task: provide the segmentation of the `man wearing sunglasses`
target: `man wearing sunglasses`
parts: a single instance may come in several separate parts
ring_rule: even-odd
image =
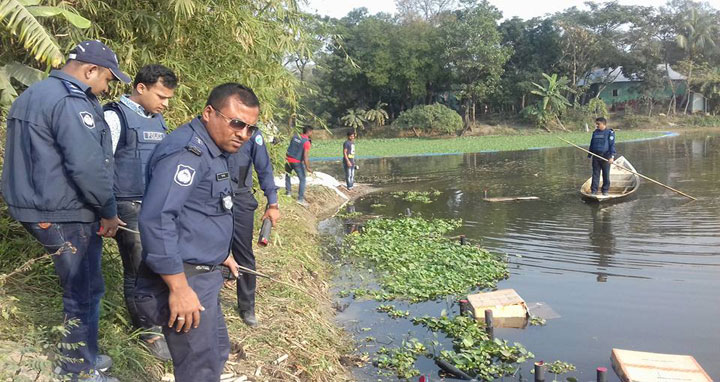
[[[226,265],[237,278],[237,264],[228,253],[233,233],[232,194],[228,157],[239,150],[251,136],[259,114],[259,101],[251,89],[236,83],[227,83],[213,89],[200,116],[174,130],[156,147],[148,166],[148,184],[140,213],[139,226],[143,247],[143,262],[134,295],[138,308],[148,321],[156,325],[161,325],[173,360],[175,382],[218,382],[230,350],[229,338],[220,305],[219,293],[224,280],[218,266]]]
[[[232,254],[238,264],[249,269],[255,270],[255,259],[252,247],[254,231],[254,211],[258,208],[258,203],[254,196],[252,168],[257,172],[259,184],[267,200],[267,207],[262,219],[270,219],[273,227],[279,217],[277,190],[274,179],[272,165],[264,138],[259,129],[254,129],[252,137],[241,148],[238,152],[229,158],[230,177],[233,185],[233,209],[234,225],[232,245]],[[238,309],[244,324],[253,327],[257,325],[257,320],[255,314],[255,302],[256,276],[243,271],[237,281],[237,297]]]

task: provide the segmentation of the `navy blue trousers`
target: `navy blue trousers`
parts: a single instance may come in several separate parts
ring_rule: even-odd
[[[132,323],[135,328],[141,328],[150,333],[141,334],[141,338],[147,340],[157,336],[161,331],[160,326],[148,326],[142,323],[136,308],[134,301],[134,291],[140,265],[142,261],[142,247],[139,234],[122,230],[118,230],[115,236],[122,261],[123,267],[123,288],[125,301]],[[138,217],[141,207],[141,203],[133,201],[126,201],[122,200],[117,202],[118,217],[127,224],[126,228],[138,231]]]
[[[593,156],[592,159],[592,173],[591,192],[596,193],[599,187],[599,181],[601,173],[603,179],[601,192],[608,192],[610,185],[610,168],[611,166],[608,162],[601,159]]]
[[[258,203],[251,192],[240,192],[233,197],[233,213],[234,223],[232,245],[231,247],[233,256],[238,265],[254,270],[256,269],[255,259],[252,246],[254,234],[254,211],[258,208]],[[237,282],[237,295],[238,309],[243,310],[250,310],[254,308],[255,302],[256,276],[251,274],[241,272]]]
[[[219,294],[224,281],[220,271],[213,271],[189,277],[187,282],[197,295],[205,311],[201,312],[200,324],[198,328],[193,328],[188,332],[176,332],[174,328],[170,328],[166,325],[169,317],[165,318],[163,329],[173,361],[175,382],[219,382],[225,363],[228,358],[230,350],[230,343],[228,333],[220,303]]]
[[[98,331],[100,307],[100,300],[104,293],[104,283],[101,267],[102,248],[103,240],[96,233],[99,229],[99,223],[52,223],[48,228],[42,228],[36,223],[23,223],[24,227],[43,245],[48,253],[56,254],[51,257],[63,291],[63,312],[66,323],[73,321],[67,326],[68,334],[62,339],[62,343],[72,344],[72,349],[64,345],[62,352],[64,356],[75,361],[62,363],[61,367],[67,372],[75,374],[93,369],[98,356]]]

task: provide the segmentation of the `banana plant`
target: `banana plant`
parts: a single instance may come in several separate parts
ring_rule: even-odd
[[[8,33],[23,46],[25,50],[34,60],[48,68],[59,66],[63,60],[64,56],[58,43],[54,37],[40,22],[37,18],[56,17],[61,17],[74,26],[81,29],[85,29],[91,27],[91,22],[68,8],[41,5],[41,0],[0,0],[0,25],[5,28],[0,33]],[[43,72],[29,66],[16,62],[10,62],[0,67],[0,107],[6,107],[17,97],[17,93],[12,85],[11,78],[26,86],[45,77]]]

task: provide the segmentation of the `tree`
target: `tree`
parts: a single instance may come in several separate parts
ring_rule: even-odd
[[[720,32],[715,20],[716,15],[714,15],[697,7],[694,7],[687,10],[682,16],[679,32],[676,38],[677,45],[684,50],[686,54],[685,61],[687,68],[687,76],[688,90],[685,97],[685,113],[687,113],[689,102],[689,96],[693,82],[693,72],[700,58],[706,49],[712,48],[716,48],[716,34]]]
[[[551,121],[555,120],[564,131],[565,129],[559,118],[568,106],[572,105],[567,99],[565,93],[572,92],[572,89],[568,86],[569,80],[565,77],[558,78],[557,74],[548,75],[544,73],[542,74],[546,81],[545,85],[533,83],[535,88],[531,93],[542,98],[534,105],[528,107],[527,113],[534,118],[539,126],[548,129],[548,125]]]
[[[441,14],[452,9],[457,6],[457,0],[395,0],[395,4],[399,17],[406,22],[411,22],[419,19],[429,22],[433,22]]]
[[[388,114],[384,109],[387,105],[386,103],[379,101],[378,102],[375,107],[375,108],[365,111],[364,116],[366,120],[371,122],[375,122],[376,126],[379,127],[385,124],[385,122],[388,118]]]
[[[445,67],[451,74],[454,89],[463,106],[464,122],[467,127],[475,121],[477,103],[484,101],[498,83],[503,72],[503,67],[512,53],[512,49],[501,45],[501,36],[497,28],[497,22],[501,17],[501,13],[486,1],[478,3],[468,3],[466,8],[456,11],[440,26],[442,38],[445,42],[446,49],[443,56]]]
[[[345,126],[352,127],[356,134],[358,128],[364,128],[364,123],[368,120],[364,117],[366,112],[362,109],[358,108],[354,108],[352,109],[348,109],[346,114],[341,118],[341,120]]]
[[[0,53],[0,108],[7,108],[17,96],[17,91],[11,82],[15,80],[23,86],[27,86],[46,77],[43,72],[28,65],[22,64],[16,61],[26,62],[31,57],[35,60],[34,64],[40,67],[57,67],[63,60],[64,56],[58,43],[51,32],[37,18],[63,18],[73,27],[83,29],[89,28],[92,24],[89,20],[77,14],[72,7],[40,6],[36,2],[13,0],[0,0],[0,22],[4,23],[5,33],[0,34],[0,42],[9,48]]]

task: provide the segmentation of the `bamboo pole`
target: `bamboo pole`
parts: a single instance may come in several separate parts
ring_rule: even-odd
[[[632,173],[639,176],[644,179],[677,193],[694,201],[697,200],[696,198],[680,191],[657,181],[646,176],[626,168],[612,163],[611,164],[619,168]],[[571,142],[560,137],[556,137],[559,139],[570,145],[587,153],[603,160],[609,162],[609,160],[603,157],[593,153]]]

